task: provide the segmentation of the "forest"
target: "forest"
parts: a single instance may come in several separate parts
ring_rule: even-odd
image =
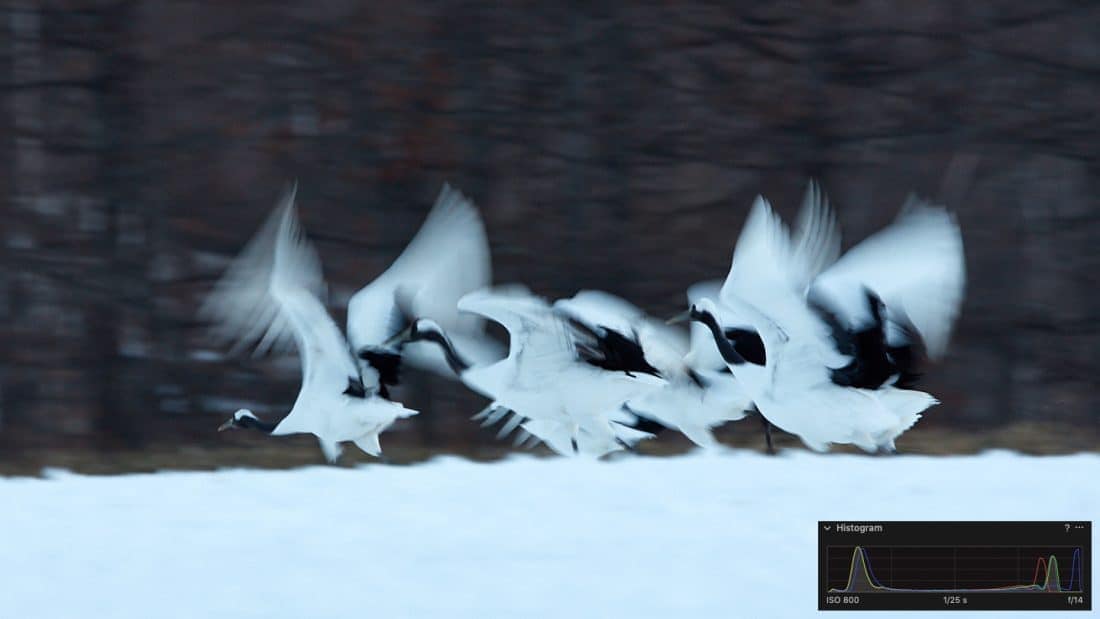
[[[926,387],[942,401],[912,433],[1050,432],[1051,440],[1095,450],[1100,414],[1096,377],[1100,361],[1100,178],[1100,6],[1087,2],[910,3],[899,0],[815,3],[490,3],[413,0],[406,2],[227,3],[198,0],[8,0],[0,15],[0,456],[39,449],[141,450],[163,443],[218,445],[216,426],[241,405],[276,414],[289,408],[300,380],[297,359],[232,356],[212,342],[196,311],[211,286],[265,217],[286,185],[297,180],[301,222],[322,255],[331,310],[340,322],[349,296],[385,269],[415,232],[445,182],[471,196],[486,220],[496,282],[521,282],[551,299],[593,287],[624,296],[659,317],[683,310],[688,285],[725,275],[738,230],[755,195],[763,194],[789,219],[811,179],[819,180],[839,215],[847,247],[890,222],[911,192],[945,205],[958,214],[966,252],[967,294],[947,358],[926,368]],[[468,420],[485,402],[450,381],[411,372],[397,396],[422,412],[386,438],[402,445],[471,449],[496,443],[493,433]]]

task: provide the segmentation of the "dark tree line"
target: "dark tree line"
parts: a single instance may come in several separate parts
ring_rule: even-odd
[[[736,233],[754,195],[762,192],[790,216],[809,177],[820,178],[837,208],[849,243],[888,222],[911,190],[956,208],[964,230],[970,285],[950,357],[928,373],[928,388],[945,402],[928,415],[932,423],[977,424],[1031,419],[1097,425],[1096,369],[1100,366],[1100,250],[1098,97],[1100,93],[1100,7],[1087,2],[966,4],[888,1],[821,4],[572,3],[495,6],[469,2],[247,4],[164,0],[8,0],[0,11],[0,444],[17,445],[85,443],[139,446],[164,434],[208,434],[212,417],[248,403],[281,411],[296,389],[296,361],[225,359],[207,341],[194,313],[201,296],[265,215],[284,183],[298,178],[304,224],[321,251],[338,321],[348,296],[387,265],[412,235],[444,180],[454,183],[479,202],[489,227],[497,281],[522,281],[550,297],[593,286],[622,294],[658,314],[678,309],[688,284],[724,274]],[[482,404],[456,385],[413,374],[402,398],[426,412],[408,427],[427,443],[485,439],[465,418]]]

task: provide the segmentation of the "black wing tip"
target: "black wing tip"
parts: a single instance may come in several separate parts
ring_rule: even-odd
[[[737,353],[746,361],[755,365],[766,366],[766,348],[760,335],[756,331],[742,328],[730,328],[724,330],[723,334],[732,344]]]
[[[378,348],[367,347],[357,351],[357,357],[365,361],[379,373],[379,380],[380,386],[400,384],[400,377],[402,356],[399,352],[382,350]]]
[[[638,341],[613,329],[602,328],[602,334],[583,326],[583,331],[587,334],[591,334],[595,340],[592,345],[588,345],[578,348],[582,360],[594,366],[610,371],[623,372],[632,376],[636,373],[660,376],[660,371],[647,362],[643,349]]]
[[[624,403],[621,409],[635,416],[635,420],[631,423],[616,422],[619,424],[632,429],[651,434],[655,436],[670,428],[665,425],[637,411],[628,405]]]
[[[342,394],[357,398],[366,398],[367,396],[366,390],[361,378],[355,377],[348,377],[348,386]]]

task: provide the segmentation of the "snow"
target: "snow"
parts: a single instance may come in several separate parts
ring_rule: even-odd
[[[46,479],[2,478],[0,488],[0,616],[14,618],[263,618],[440,616],[453,617],[808,617],[816,614],[816,520],[1013,519],[1090,520],[1100,516],[1100,494],[1092,481],[1100,477],[1100,454],[1032,458],[1000,451],[967,457],[816,455],[795,451],[773,458],[746,452],[726,451],[665,458],[626,456],[608,462],[520,456],[489,464],[444,456],[415,466],[314,467],[287,471],[236,470],[95,477],[48,470]],[[833,612],[826,617],[866,615]]]

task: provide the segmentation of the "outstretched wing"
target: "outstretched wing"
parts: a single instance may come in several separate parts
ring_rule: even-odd
[[[841,316],[857,327],[870,321],[863,293],[864,286],[872,290],[884,301],[888,319],[895,324],[911,323],[923,339],[929,355],[934,358],[944,353],[963,298],[966,277],[961,231],[954,215],[945,209],[911,197],[893,223],[853,247],[815,281],[812,293],[825,297]]]
[[[212,337],[221,343],[231,345],[232,355],[250,348],[256,357],[269,352],[282,352],[290,349],[293,339],[288,322],[270,295],[270,285],[274,264],[275,245],[285,213],[292,207],[296,192],[295,184],[285,192],[275,209],[218,281],[200,308],[200,317],[208,323]],[[323,291],[323,283],[318,276],[314,279],[312,292],[320,295]]]
[[[606,292],[595,290],[582,290],[569,299],[562,299],[554,302],[553,309],[559,315],[578,321],[590,329],[606,329],[625,334],[633,329],[638,319],[644,317],[644,311],[624,299]]]
[[[804,291],[816,277],[835,262],[840,254],[841,236],[839,225],[826,197],[816,182],[811,181],[806,191],[793,234],[791,250],[791,267],[798,286]]]
[[[555,314],[565,319],[571,328],[580,358],[593,366],[612,371],[660,375],[663,367],[652,362],[669,362],[667,347],[675,343],[660,338],[665,333],[651,336],[652,346],[647,348],[641,340],[640,329],[646,328],[651,332],[658,328],[654,325],[647,325],[650,321],[642,310],[620,297],[602,291],[586,290],[577,293],[573,298],[556,301],[553,307]]]
[[[729,275],[721,291],[721,301],[734,311],[739,319],[747,319],[764,345],[761,357],[775,373],[769,384],[810,385],[829,380],[829,369],[847,364],[848,359],[836,351],[827,324],[807,305],[806,292],[820,265],[827,263],[835,245],[836,226],[826,204],[818,199],[805,202],[796,240],[792,242],[786,228],[767,202],[758,198],[751,211],[736,248]],[[745,334],[745,345],[753,345],[756,336]],[[815,213],[806,214],[807,208]]]
[[[755,201],[737,242],[730,270],[720,292],[722,302],[738,313],[738,317],[750,321],[767,343],[776,338],[823,342],[828,336],[827,327],[808,309],[804,292],[815,275],[814,268],[826,260],[820,252],[828,252],[833,243],[829,238],[832,218],[829,213],[800,216],[804,229],[799,232],[797,241],[793,243],[786,227],[765,199],[758,197]],[[808,208],[815,211],[828,208],[821,202],[808,202]]]
[[[361,289],[350,299],[348,309],[348,336],[355,350],[380,345],[401,330],[410,318],[431,318],[454,336],[482,333],[483,321],[479,316],[458,314],[457,301],[466,294],[489,285],[491,278],[491,266],[487,238],[483,224],[475,206],[457,190],[445,185],[423,225],[402,253],[382,275]]]
[[[343,335],[313,290],[323,288],[320,263],[315,251],[306,238],[298,223],[293,202],[285,210],[275,245],[274,264],[270,281],[271,296],[278,303],[290,326],[302,357],[303,375],[303,393],[313,389],[326,393],[341,393],[348,390],[374,391],[378,385],[353,385],[361,378]],[[284,423],[291,421],[297,413],[296,409]]]
[[[261,354],[295,341],[301,357],[303,382],[300,394],[315,388],[341,394],[360,379],[343,336],[317,296],[325,290],[319,258],[304,236],[298,224],[294,207],[295,191],[292,187],[283,197],[274,212],[215,287],[201,309],[201,314],[213,322],[215,336],[234,342],[234,349],[252,348],[255,354]]]
[[[498,323],[509,332],[509,353],[507,359],[489,366],[471,369],[464,376],[464,381],[485,393],[493,393],[493,383],[505,381],[498,373],[511,372],[511,378],[533,383],[542,380],[553,380],[567,364],[576,362],[578,355],[573,337],[563,320],[554,314],[546,300],[532,294],[523,286],[502,286],[470,293],[458,301],[458,310],[474,313]]]

